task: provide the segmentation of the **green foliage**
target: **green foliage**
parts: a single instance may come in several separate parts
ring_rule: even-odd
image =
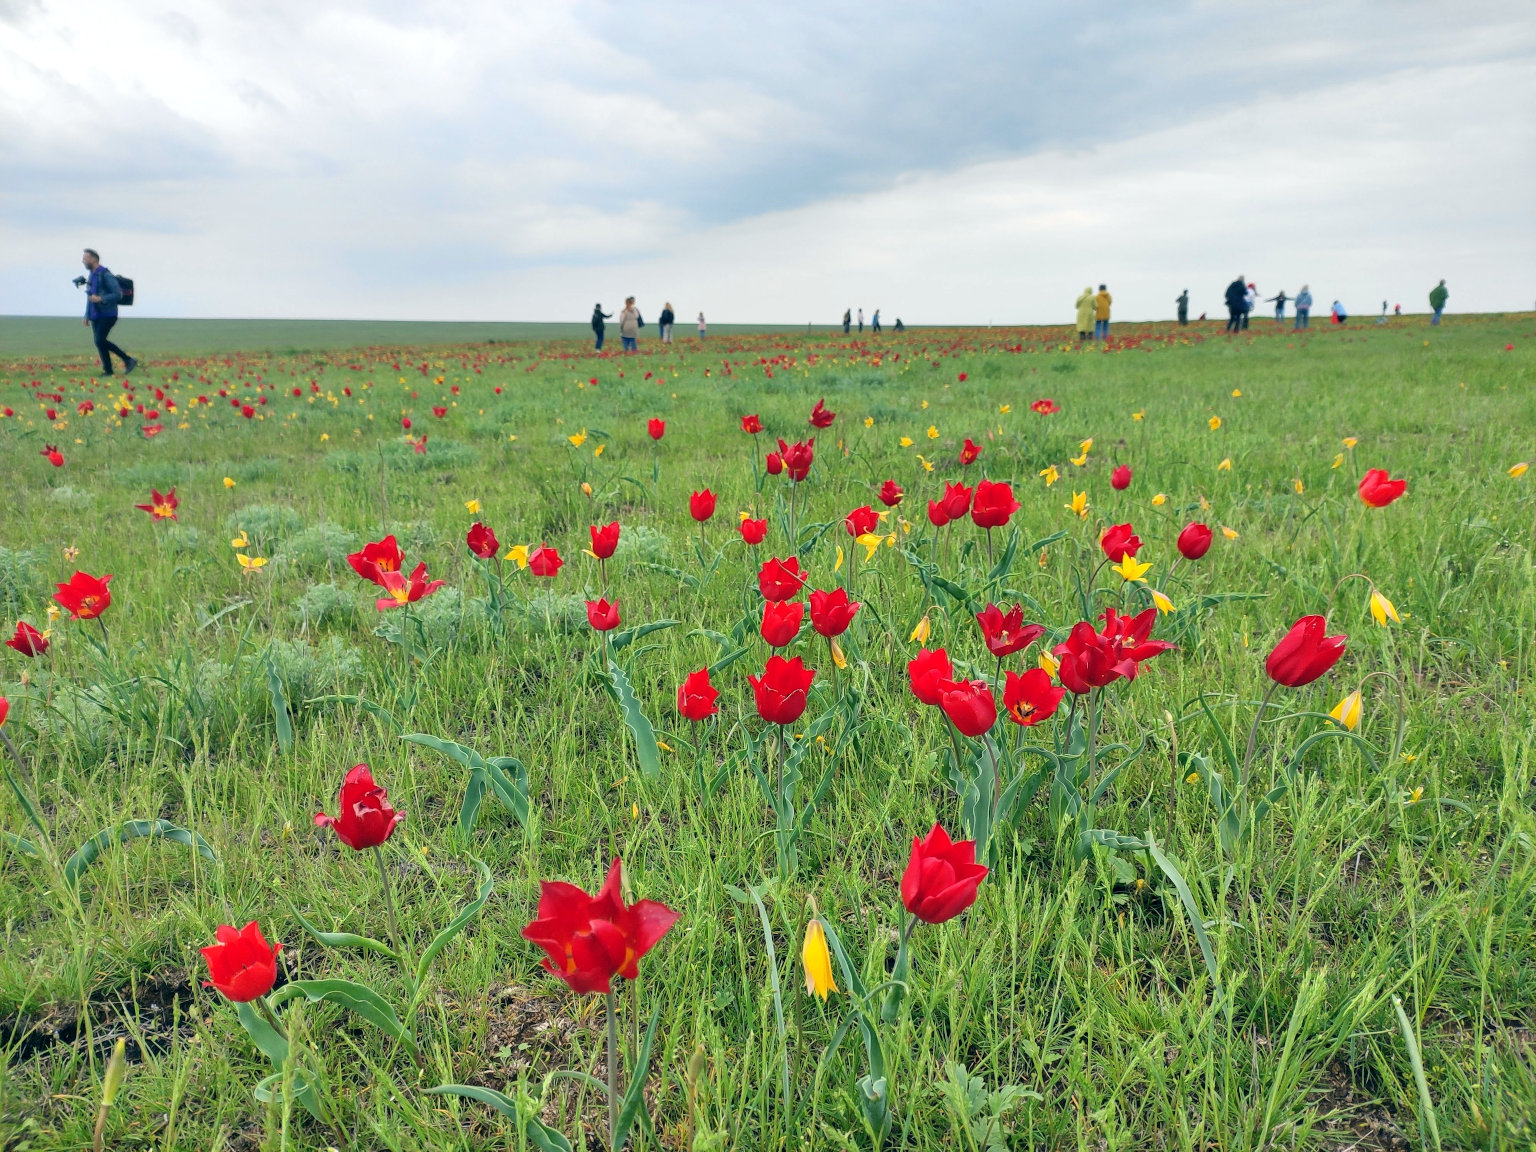
[[[269,554],[283,541],[299,532],[304,523],[299,514],[291,508],[283,505],[254,503],[242,507],[225,519],[224,528],[232,536],[244,531],[253,548],[264,555]]]

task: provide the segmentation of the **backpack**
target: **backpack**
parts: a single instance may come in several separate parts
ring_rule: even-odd
[[[128,277],[114,274],[119,286],[121,298],[118,302],[118,306],[131,306],[134,302],[134,281]]]

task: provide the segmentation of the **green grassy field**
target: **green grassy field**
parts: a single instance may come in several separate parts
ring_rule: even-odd
[[[626,897],[664,902],[681,915],[618,996],[622,1091],[655,1018],[635,1148],[991,1149],[1528,1148],[1536,1141],[1536,801],[1531,775],[1536,316],[1463,318],[1226,338],[1210,326],[1118,330],[1109,349],[1077,349],[1060,329],[929,331],[861,343],[836,335],[735,335],[596,358],[582,341],[160,353],[125,380],[95,380],[89,359],[44,338],[0,356],[0,629],[49,628],[51,650],[34,659],[0,648],[4,730],[22,760],[0,794],[0,1148],[89,1148],[114,1044],[125,1038],[126,1077],[103,1125],[112,1149],[574,1147],[606,1146],[604,998],[571,993],[519,934],[535,914],[540,879],[593,890],[621,856]],[[943,647],[958,678],[1033,668],[1075,622],[1167,597],[1152,634],[1178,647],[1027,730],[1001,714],[987,743],[952,735],[910,691],[906,662]],[[797,553],[814,588],[846,587],[864,605],[840,644],[846,668],[808,626],[785,652],[818,670],[803,717],[788,727],[793,798],[779,802],[776,747],[746,677],[760,674],[758,564]],[[973,907],[912,932],[909,973],[895,972],[911,838],[985,826],[994,764],[1015,785],[994,828]],[[285,1061],[252,1038],[284,1042],[203,982],[218,925],[255,921],[281,942],[279,1026],[287,1033]],[[399,929],[395,940],[373,852],[352,852],[314,814],[334,811],[342,776],[365,761],[406,817],[382,850]],[[445,586],[405,611],[382,612],[345,558],[390,531]],[[1295,619],[1327,613],[1344,658],[1321,680],[1272,692],[1264,658]],[[1010,480],[1020,508],[990,538],[966,519],[935,530],[924,511],[947,480]],[[474,559],[464,544],[481,520],[513,545],[553,545],[565,560],[554,577]],[[812,901],[847,956],[826,1001],[806,994],[801,948]],[[110,574],[112,603],[99,620],[48,622],[50,595],[76,569]],[[1040,622],[1046,636],[995,663],[972,615],[990,601]],[[871,535],[869,555],[842,518],[893,478],[907,494]],[[712,665],[720,713],[699,726],[682,719],[675,691],[688,673]],[[86,868],[64,862],[99,830],[160,819],[184,837],[107,842]],[[803,484],[763,475],[763,452],[815,434],[815,462]],[[1098,543],[1108,525],[1138,531],[1146,582],[1122,581]],[[583,603],[607,587],[624,618],[605,663]],[[1408,478],[1407,495],[1367,508],[1355,485],[1368,468]],[[476,1084],[520,1100],[521,1118],[427,1089]],[[588,526],[619,522],[621,543],[604,574],[589,555]],[[1175,535],[1191,520],[1216,539],[1205,558],[1176,565]],[[435,935],[492,886],[418,983],[416,965]],[[389,1008],[352,1010],[325,980],[367,984]],[[259,334],[211,344],[323,348],[321,337]],[[392,941],[404,963],[304,926]],[[134,506],[176,488],[177,520],[156,521]],[[1352,732],[1326,714],[1358,688],[1362,713]],[[415,733],[472,748],[464,762],[401,736]],[[689,514],[690,491],[719,496],[702,530]],[[748,547],[739,513],[769,520],[767,540]],[[1367,606],[1373,586],[1401,619],[1378,625]],[[813,430],[806,419],[818,399],[837,414]],[[966,437],[982,448],[968,467],[956,463]]]

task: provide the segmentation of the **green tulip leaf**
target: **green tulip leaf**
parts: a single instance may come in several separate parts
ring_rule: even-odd
[[[377,993],[364,985],[340,979],[290,981],[271,996],[270,1001],[274,1007],[289,1000],[302,995],[312,1003],[327,1002],[336,1004],[353,1012],[412,1049],[416,1047],[414,1039],[408,1034],[391,1005]]]
[[[152,821],[136,820],[104,829],[81,845],[64,864],[64,879],[70,887],[76,886],[82,873],[96,860],[105,849],[126,840],[140,838],[168,840],[191,848],[200,856],[216,864],[217,857],[213,849],[201,836],[162,819]]]
[[[474,860],[480,874],[480,885],[477,895],[431,942],[423,953],[417,967],[415,982],[417,987],[421,988],[427,972],[435,958],[451,940],[479,915],[494,888],[494,881],[489,868],[482,861]]]
[[[637,758],[642,776],[648,780],[656,778],[661,770],[659,749],[653,727],[644,714],[627,675],[618,664],[610,660],[608,664],[609,677],[617,697],[624,721],[634,738]]]

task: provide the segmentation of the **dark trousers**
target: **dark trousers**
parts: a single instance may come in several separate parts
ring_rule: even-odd
[[[1180,308],[1177,315],[1178,323],[1185,326],[1188,322],[1188,315],[1187,310]]]
[[[1229,319],[1227,323],[1225,331],[1232,332],[1240,330],[1242,326],[1242,322],[1245,315],[1243,308],[1229,306]]]
[[[128,354],[109,340],[109,333],[117,321],[117,316],[97,317],[91,320],[94,342],[99,354],[104,375],[114,374],[111,356],[114,352],[124,363],[125,369],[130,358]]]
[[[594,328],[595,338],[595,350],[601,350],[603,346],[605,335],[605,328]]]

